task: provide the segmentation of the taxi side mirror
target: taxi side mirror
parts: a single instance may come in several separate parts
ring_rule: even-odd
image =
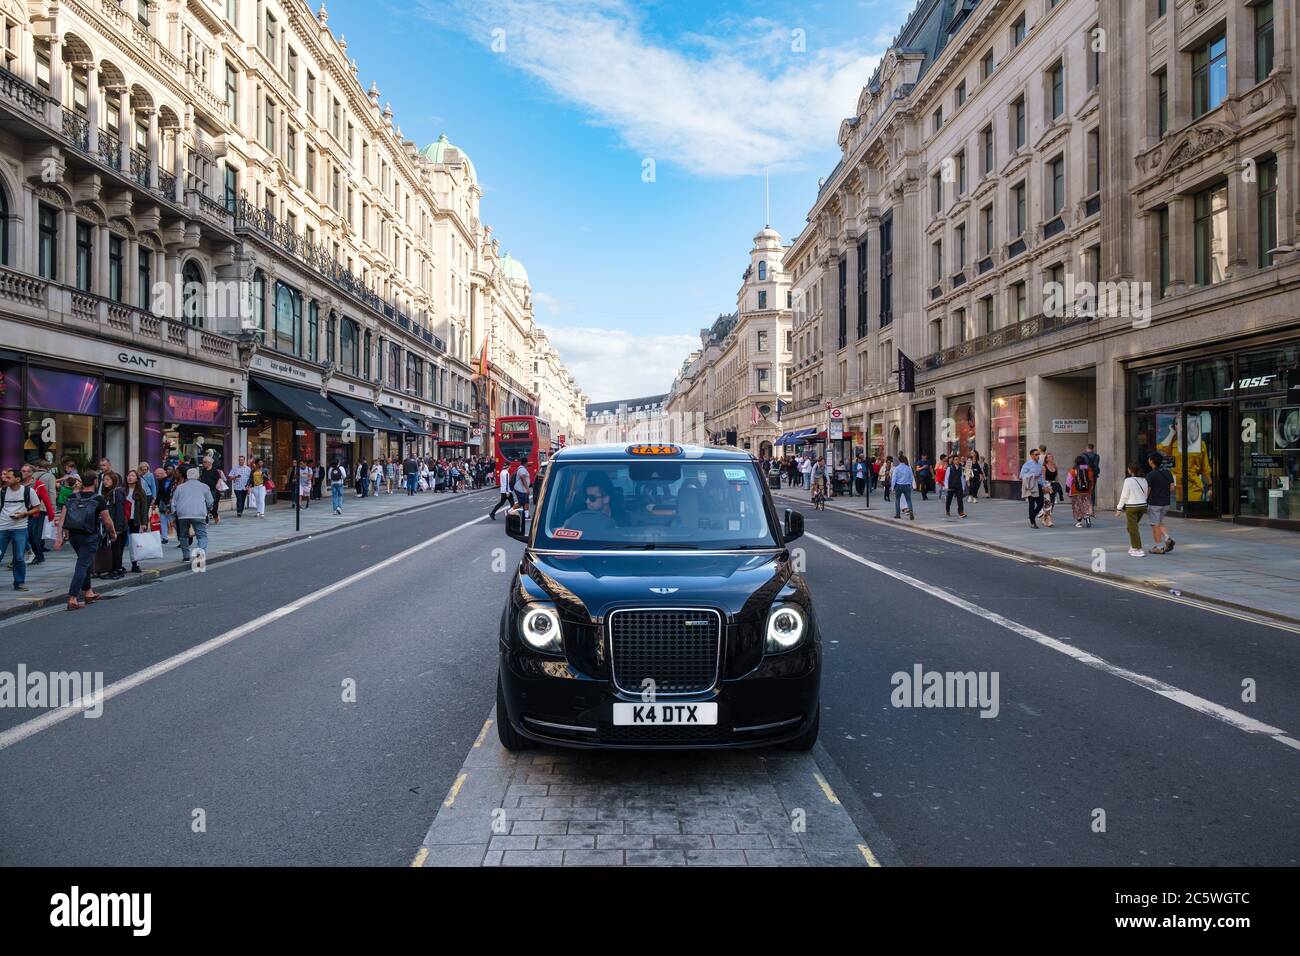
[[[522,509],[507,512],[506,519],[506,532],[509,537],[527,543],[528,539],[528,535],[526,529],[524,513]]]
[[[801,513],[788,509],[784,512],[783,533],[784,541],[788,543],[804,535],[804,519]]]

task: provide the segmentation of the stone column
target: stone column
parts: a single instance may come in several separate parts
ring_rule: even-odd
[[[124,243],[124,256],[123,267],[124,273],[122,282],[123,296],[124,301],[133,308],[138,308],[140,300],[139,279],[139,266],[140,246],[138,240],[129,237]]]
[[[164,308],[164,313],[167,318],[177,320],[181,318],[182,309],[180,307],[182,299],[181,293],[180,256],[172,250],[165,250],[163,256],[164,263],[163,280],[167,284],[168,294]]]
[[[125,175],[130,175],[130,152],[132,147],[133,129],[133,123],[130,102],[131,95],[129,87],[123,86],[118,90],[119,100],[119,106],[117,120],[117,128],[120,144],[120,169]]]
[[[86,65],[87,71],[87,108],[88,130],[88,151],[93,155],[97,153],[100,133],[101,95],[98,80],[99,73],[97,64],[93,60]]]
[[[1194,279],[1193,257],[1194,253],[1193,217],[1192,199],[1178,195],[1169,205],[1169,229],[1170,269],[1169,290],[1173,295],[1185,292]]]
[[[94,227],[93,240],[92,282],[92,291],[97,294],[109,298],[109,265],[108,261],[109,243],[109,231],[106,224]]]
[[[182,129],[176,128],[172,133],[173,151],[173,174],[175,178],[173,199],[179,204],[184,204],[184,195],[186,174],[184,137]]]
[[[159,180],[158,172],[161,155],[159,137],[159,125],[158,112],[156,108],[148,110],[148,118],[147,150],[149,163],[148,180],[147,186],[151,189],[157,189]]]

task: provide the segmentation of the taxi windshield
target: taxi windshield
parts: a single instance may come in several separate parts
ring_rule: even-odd
[[[554,462],[541,507],[535,547],[579,550],[590,549],[732,549],[774,547],[776,543],[767,515],[757,473],[750,463],[726,461],[687,461],[666,458],[649,460],[575,462]]]

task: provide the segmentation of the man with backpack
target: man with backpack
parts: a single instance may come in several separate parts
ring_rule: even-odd
[[[42,513],[39,499],[30,486],[25,486],[16,471],[6,467],[0,475],[0,557],[12,544],[14,553],[13,562],[13,588],[16,592],[29,590],[25,583],[27,562],[25,557],[28,541],[28,520]]]
[[[531,486],[531,478],[525,464],[522,460],[518,460],[518,466],[514,476],[513,488],[518,506],[526,516]]]
[[[70,495],[62,505],[58,548],[66,540],[71,543],[76,554],[76,563],[68,594],[67,610],[78,610],[99,599],[92,586],[92,572],[95,556],[101,545],[101,525],[110,543],[116,541],[118,531],[112,521],[105,499],[83,484],[80,477],[74,477]]]
[[[337,515],[342,515],[342,506],[344,483],[348,472],[342,465],[341,460],[336,459],[335,463],[329,468],[327,476],[331,492],[333,512]]]

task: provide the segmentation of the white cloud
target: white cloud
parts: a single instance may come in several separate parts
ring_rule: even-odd
[[[860,91],[878,60],[880,38],[846,38],[839,46],[821,46],[815,37],[806,37],[806,52],[793,52],[791,32],[798,24],[783,25],[767,19],[726,22],[724,35],[683,34],[678,49],[648,37],[635,11],[623,0],[457,0],[460,27],[491,48],[494,38],[505,47],[498,51],[511,64],[542,81],[556,96],[586,111],[596,123],[617,130],[627,147],[660,163],[674,163],[701,175],[736,176],[803,168],[807,160],[833,143],[841,120],[853,112]],[[446,6],[422,0],[429,18],[446,21]]]
[[[609,401],[664,393],[668,390],[686,355],[699,345],[698,336],[684,334],[674,335],[639,335],[627,331],[579,327],[558,327],[543,325],[544,330],[566,366],[592,402]]]

